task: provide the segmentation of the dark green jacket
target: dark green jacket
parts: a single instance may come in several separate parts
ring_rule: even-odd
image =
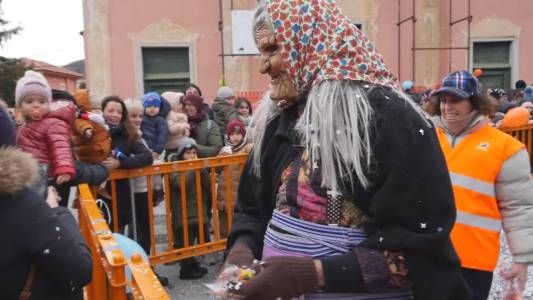
[[[184,173],[178,172],[171,174],[169,179],[170,183],[171,207],[173,224],[177,227],[181,227],[182,221],[182,211],[181,178],[185,173],[185,184],[187,215],[188,225],[198,225],[198,197],[196,185],[196,171],[190,170]],[[211,203],[207,201],[212,201],[210,181],[209,175],[207,169],[202,169],[200,176],[202,191],[202,209],[203,223],[209,223],[207,212],[207,209],[211,207]]]
[[[216,123],[206,117],[206,119],[202,122],[198,128],[197,135],[194,139],[197,143],[198,151],[198,157],[201,158],[213,157],[217,156],[219,152],[223,145],[223,141],[218,127]]]
[[[214,119],[219,128],[221,136],[225,136],[225,129],[230,120],[239,119],[239,115],[236,109],[228,103],[225,99],[216,97],[214,101],[212,108],[214,112]]]

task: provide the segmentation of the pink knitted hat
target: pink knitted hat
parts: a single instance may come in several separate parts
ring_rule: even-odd
[[[17,81],[15,96],[16,105],[20,107],[20,103],[25,96],[32,95],[39,95],[45,97],[50,103],[52,98],[52,94],[51,90],[47,81],[42,74],[31,70],[25,72],[24,76]]]

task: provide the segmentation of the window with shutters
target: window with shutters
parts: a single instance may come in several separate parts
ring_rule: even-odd
[[[166,91],[184,91],[191,78],[190,67],[190,54],[189,47],[143,47],[142,51],[144,92],[155,91],[160,93]]]
[[[482,41],[473,43],[473,69],[482,69],[483,73],[479,79],[483,89],[494,88],[500,88],[507,89],[511,88],[512,60],[511,49],[512,45],[512,41]]]

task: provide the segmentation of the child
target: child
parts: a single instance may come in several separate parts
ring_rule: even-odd
[[[74,123],[73,139],[78,160],[89,163],[98,164],[108,158],[111,150],[111,139],[109,133],[109,129],[102,115],[93,113],[89,100],[87,90],[80,90],[76,92],[75,97],[79,110],[78,116]]]
[[[52,89],[52,94],[51,111],[58,107],[73,104],[77,110],[76,115],[78,115],[74,122],[74,127],[71,128],[71,136],[75,146],[74,152],[78,154],[74,159],[74,166],[76,175],[68,182],[56,187],[58,194],[62,200],[59,205],[68,206],[68,201],[71,190],[71,187],[75,187],[82,183],[97,186],[105,182],[109,174],[108,169],[100,163],[108,156],[103,156],[102,149],[106,148],[105,144],[108,143],[107,147],[108,151],[103,154],[109,154],[110,143],[111,143],[107,129],[100,132],[97,126],[107,127],[104,120],[103,116],[84,112],[86,105],[90,111],[90,106],[87,99],[78,98],[81,104],[78,105],[78,101],[71,94],[64,90]],[[81,124],[81,131],[79,121],[85,122],[89,122],[89,118],[102,125],[86,127],[86,123]],[[77,136],[77,132],[82,132],[83,129],[87,129],[84,136]],[[87,134],[91,132],[91,138]]]
[[[52,96],[51,90],[46,80],[42,74],[28,70],[23,77],[18,80],[16,87],[15,100],[23,118],[23,124],[17,127],[17,144],[24,151],[33,154],[40,164],[48,165],[48,178],[54,178],[57,185],[70,181],[75,175],[75,171],[70,140],[70,130],[74,122],[75,114],[75,107],[72,103],[64,101],[55,104],[55,110],[50,108]]]
[[[237,189],[241,173],[239,165],[235,164],[223,169],[223,172],[220,174],[217,195],[217,207],[219,212],[220,235],[222,238],[228,236],[228,220],[227,211],[228,209],[232,210],[237,200]],[[238,119],[236,119],[229,122],[226,128],[226,145],[220,151],[218,156],[222,156],[234,154],[248,154],[251,150],[253,145],[247,142],[246,135],[246,127],[242,121]],[[231,189],[232,202],[228,208],[227,197],[227,189],[228,181],[231,186],[230,191]]]
[[[170,109],[168,102],[162,100],[158,93],[154,92],[149,92],[143,96],[144,116],[141,126],[141,130],[148,147],[152,152],[155,160],[159,159],[160,155],[162,154],[168,139],[168,130],[167,123],[165,119]]]
[[[170,184],[172,219],[172,226],[175,248],[180,248],[184,247],[181,204],[182,203],[181,194],[181,176],[186,176],[185,183],[186,199],[189,245],[194,245],[196,239],[199,239],[198,198],[196,186],[196,171],[190,170],[183,172],[176,172],[170,176]],[[194,160],[198,158],[197,153],[197,144],[193,139],[186,137],[179,140],[177,153],[170,155],[169,159],[174,160]],[[207,273],[207,269],[200,266],[197,260],[193,257],[181,261],[180,279],[198,279],[202,277]],[[203,211],[204,241],[208,241],[208,236],[209,222],[205,205],[207,201],[211,201],[211,193],[210,182],[207,170],[203,169],[201,173],[202,195]]]
[[[184,93],[172,92],[164,92],[161,96],[169,102],[170,106],[170,111],[167,117],[168,129],[168,141],[165,148],[165,161],[169,161],[168,158],[169,155],[177,152],[177,146],[180,140],[184,137],[188,137],[190,133],[190,127],[187,116],[182,112],[183,110],[181,101],[184,96]]]

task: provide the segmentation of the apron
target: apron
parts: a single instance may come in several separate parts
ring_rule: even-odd
[[[301,220],[279,212],[275,210],[265,234],[263,253],[263,259],[272,256],[305,256],[315,258],[325,257],[347,253],[361,242],[367,238],[362,229],[336,226],[328,226]],[[321,293],[316,293],[304,295],[294,299],[303,300],[328,299],[349,300],[412,300],[413,296],[410,290],[400,290],[397,292],[375,293],[353,293],[349,294]]]

